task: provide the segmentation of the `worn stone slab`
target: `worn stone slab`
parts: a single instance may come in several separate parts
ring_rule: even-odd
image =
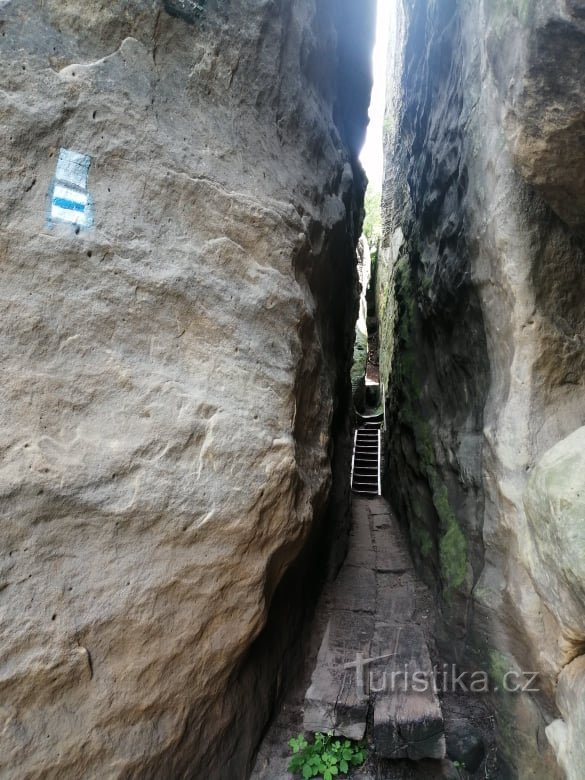
[[[337,611],[332,614],[323,639],[309,688],[306,692],[303,723],[306,730],[315,731],[332,731],[351,739],[361,739],[365,736],[369,699],[363,687],[363,679],[356,676],[356,654],[361,653],[363,657],[368,657],[374,629],[374,617],[368,614]]]
[[[376,554],[372,547],[368,547],[362,545],[352,544],[349,549],[346,560],[346,565],[357,567],[361,567],[372,570],[376,569]]]
[[[389,507],[385,500],[380,497],[370,501],[370,505],[369,510],[371,516],[373,517],[377,515],[389,515]]]
[[[399,529],[385,502],[374,500],[354,502],[354,520],[347,559],[336,581],[331,585],[330,598],[333,610],[306,698],[304,724],[307,730],[332,730],[351,738],[362,738],[365,733],[369,704],[374,707],[373,734],[376,751],[382,758],[439,759],[446,755],[443,719],[438,698],[433,688],[434,682],[431,660],[422,630],[412,622],[417,605],[417,582],[409,555]],[[377,511],[384,505],[384,511],[372,515],[370,505]]]
[[[378,620],[402,624],[412,620],[414,614],[416,601],[416,593],[414,581],[406,581],[396,584],[396,575],[390,573],[377,573],[377,590],[376,615]]]
[[[376,752],[384,758],[408,758],[412,760],[427,758],[440,759],[446,756],[443,714],[434,687],[433,668],[424,636],[421,630],[415,625],[399,626],[377,623],[375,630],[375,638],[372,644],[372,658],[379,657],[384,659],[370,664],[371,674],[367,677],[371,695],[375,694],[373,736]]]
[[[376,565],[376,559],[370,526],[370,519],[366,501],[358,499],[354,499],[352,510],[353,522],[350,534],[348,551],[345,565],[354,566],[362,566],[370,569],[374,569]]]
[[[390,514],[380,515],[373,518],[373,536],[376,553],[376,570],[384,572],[401,572],[413,569],[413,565],[406,545],[395,520]]]
[[[377,587],[375,574],[372,570],[361,566],[353,566],[346,563],[341,570],[334,584],[331,600],[334,609],[369,612],[373,614],[375,610]]]
[[[413,566],[409,553],[397,540],[385,535],[375,532],[376,569],[380,572],[389,572],[400,573],[412,570]]]

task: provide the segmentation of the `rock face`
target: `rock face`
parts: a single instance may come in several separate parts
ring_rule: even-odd
[[[584,650],[585,579],[579,556],[583,461],[577,456],[585,420],[585,256],[582,161],[585,90],[582,79],[585,25],[581,4],[556,0],[521,2],[405,0],[394,20],[386,138],[385,235],[377,282],[382,341],[380,363],[388,401],[389,432],[385,489],[408,527],[415,560],[428,582],[438,587],[443,629],[442,653],[464,667],[489,670],[493,685],[501,688],[505,672],[537,671],[539,694],[493,694],[501,741],[513,777],[542,779],[562,776],[554,751],[576,777],[585,775],[585,762],[576,745],[583,712],[578,698],[565,681]]]
[[[351,374],[352,392],[355,409],[363,409],[365,402],[365,380],[368,358],[368,346],[367,311],[368,307],[366,295],[371,276],[371,256],[366,236],[362,235],[358,243],[357,266],[360,289],[360,295],[358,313],[355,329],[355,340]]]
[[[559,627],[563,667],[559,677],[556,702],[564,720],[556,720],[547,729],[547,734],[568,777],[575,780],[582,776],[585,765],[585,744],[583,740],[585,723],[585,432],[582,427],[548,451],[534,469],[525,496],[525,505],[530,531],[530,544],[524,551],[526,564],[537,591]]]
[[[0,4],[2,167],[0,242],[3,276],[1,303],[3,362],[0,461],[3,542],[0,574],[0,774],[6,778],[174,777],[243,778],[285,676],[312,572],[308,538],[317,550],[332,512],[342,519],[347,496],[349,373],[356,306],[355,255],[364,182],[354,157],[366,123],[372,19],[371,3],[296,0],[72,2],[9,0]],[[58,165],[60,149],[75,153]]]

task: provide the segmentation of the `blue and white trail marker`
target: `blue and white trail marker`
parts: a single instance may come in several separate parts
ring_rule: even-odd
[[[55,177],[49,190],[50,203],[48,216],[51,223],[64,223],[86,228],[93,224],[93,203],[87,188],[87,181],[91,160],[90,156],[62,148],[59,153]]]

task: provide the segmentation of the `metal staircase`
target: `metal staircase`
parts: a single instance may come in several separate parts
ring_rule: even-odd
[[[359,416],[360,426],[355,430],[352,462],[351,483],[352,491],[365,496],[381,496],[381,454],[383,414],[367,417]]]

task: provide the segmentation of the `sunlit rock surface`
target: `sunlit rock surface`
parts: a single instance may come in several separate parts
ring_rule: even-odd
[[[286,683],[286,651],[297,635],[304,589],[293,579],[279,632],[261,634],[281,578],[333,507],[342,526],[348,464],[346,415],[356,299],[355,255],[364,182],[354,156],[364,131],[369,88],[370,6],[351,2],[203,2],[10,0],[0,3],[0,121],[3,131],[0,202],[1,309],[3,377],[0,410],[0,480],[2,523],[0,598],[0,775],[9,778],[173,777],[244,778],[279,688]],[[56,165],[61,149],[89,157],[86,183]],[[331,500],[332,467],[346,478]],[[295,574],[301,584],[315,572],[300,569]]]

